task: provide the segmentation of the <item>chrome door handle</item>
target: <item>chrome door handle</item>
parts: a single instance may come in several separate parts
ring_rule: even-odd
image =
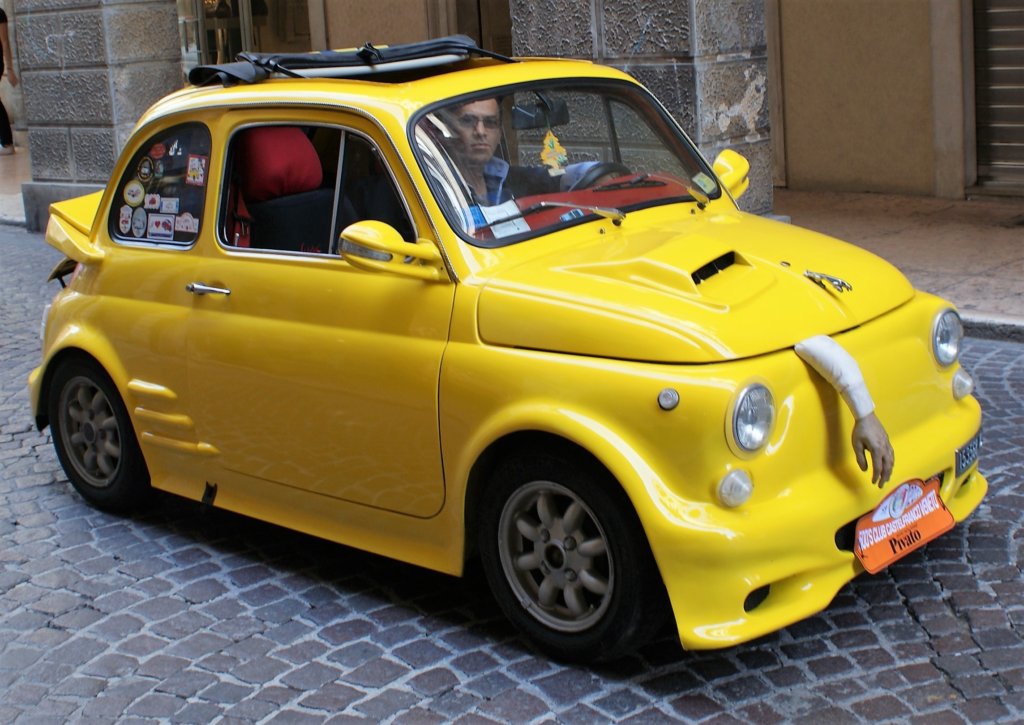
[[[186,284],[185,289],[189,292],[196,295],[217,294],[228,296],[232,293],[230,289],[211,286],[198,282]]]

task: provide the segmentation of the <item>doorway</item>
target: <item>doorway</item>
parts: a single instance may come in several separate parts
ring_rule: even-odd
[[[356,48],[369,41],[378,46],[415,42],[455,34],[464,34],[472,38],[484,48],[506,54],[511,52],[511,27],[509,0],[376,0],[369,4],[361,0],[312,0],[310,4],[312,13],[322,18],[322,38],[317,39],[317,28],[314,28],[314,48]],[[401,18],[401,23],[393,22],[395,18]]]
[[[186,72],[196,65],[231,63],[240,52],[302,52],[313,50],[308,0],[177,0],[183,62]]]
[[[482,48],[506,55],[512,56],[511,20],[510,15],[509,0],[456,0],[457,32],[470,36],[479,43]]]
[[[990,191],[1019,195],[1024,193],[1024,9],[1019,0],[977,0],[974,4],[975,91],[977,134],[978,185]]]
[[[377,0],[369,4],[361,0],[177,0],[183,64],[185,73],[195,66],[231,62],[239,52],[291,52],[358,47],[369,41],[379,45],[413,42],[459,33],[470,36],[484,48],[508,55],[512,53],[511,25],[509,0]]]

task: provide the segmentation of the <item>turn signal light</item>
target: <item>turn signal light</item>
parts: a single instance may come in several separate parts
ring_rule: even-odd
[[[974,389],[974,382],[972,377],[965,369],[961,368],[956,371],[953,377],[952,384],[952,392],[955,400],[959,400],[964,398],[972,393]]]
[[[731,508],[737,507],[748,501],[753,492],[753,483],[748,473],[740,469],[735,469],[726,474],[718,484],[716,494],[722,505]]]

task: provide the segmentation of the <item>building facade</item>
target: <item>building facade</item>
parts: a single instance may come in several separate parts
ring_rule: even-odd
[[[776,183],[792,188],[902,193],[950,198],[979,193],[1024,195],[1024,1],[1008,0],[767,0],[768,37],[772,53],[772,120]]]
[[[631,3],[612,0],[511,0],[513,50],[519,55],[553,55],[589,59],[624,69],[651,89],[709,159],[728,146],[746,156],[751,161],[751,185],[740,204],[749,211],[766,212],[772,209],[772,183],[768,91],[768,67],[765,29],[764,0],[637,0]]]
[[[13,23],[21,92],[3,88],[31,150],[32,180],[23,188],[28,228],[43,228],[49,203],[101,187],[135,121],[152,102],[183,84],[186,71],[197,63],[226,61],[242,50],[282,52],[411,41],[462,32],[499,52],[591,59],[627,70],[653,90],[708,157],[729,146],[751,159],[753,184],[741,203],[751,212],[771,211],[773,183],[799,189],[890,192],[959,198],[970,192],[1024,194],[1024,4],[1016,0],[698,0],[339,0],[3,0]]]
[[[183,83],[176,3],[166,0],[16,0],[13,17],[17,42],[17,55],[33,180],[22,186],[27,228],[34,231],[45,227],[49,203],[100,188],[104,184],[123,145],[140,115],[156,100]]]

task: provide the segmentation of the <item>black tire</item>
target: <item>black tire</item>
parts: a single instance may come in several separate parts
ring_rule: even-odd
[[[569,191],[589,188],[604,176],[612,174],[619,176],[627,175],[632,173],[629,167],[617,162],[598,162],[592,166],[583,174],[579,180],[570,187]]]
[[[649,641],[668,616],[667,600],[643,530],[628,499],[608,472],[584,456],[560,452],[504,462],[497,469],[482,504],[477,535],[482,564],[491,589],[501,609],[514,624],[553,656],[573,662],[614,658]]]
[[[74,488],[92,505],[105,510],[123,512],[141,504],[150,491],[150,478],[126,408],[113,382],[96,362],[83,358],[73,358],[59,363],[51,378],[48,394],[48,414],[54,446],[61,464]]]

